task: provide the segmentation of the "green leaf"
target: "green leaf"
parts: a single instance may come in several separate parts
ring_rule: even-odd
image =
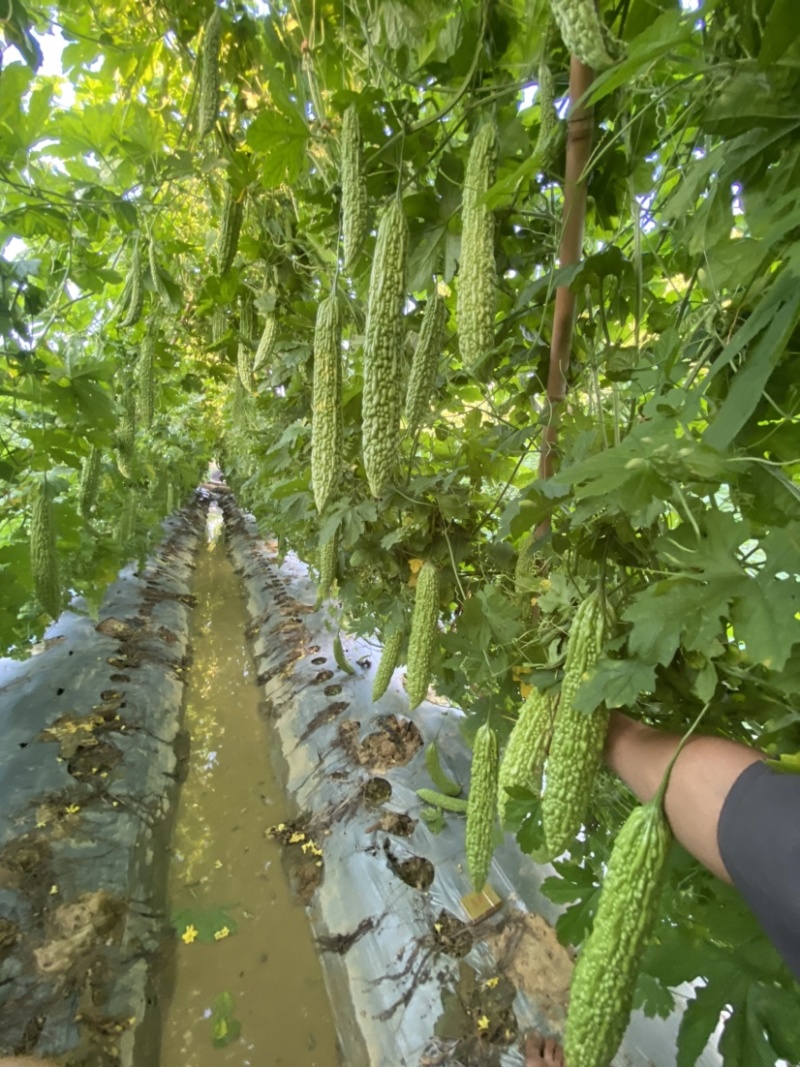
[[[264,188],[269,189],[275,188],[285,182],[295,183],[306,164],[306,147],[309,136],[308,127],[299,114],[295,112],[290,115],[276,110],[264,110],[247,129],[246,139],[251,148],[260,155],[259,177]]]
[[[634,625],[629,637],[629,648],[633,656],[647,663],[669,664],[681,643],[688,650],[696,650],[708,653],[716,644],[723,631],[723,619],[728,615],[728,606],[733,593],[729,582],[720,578],[703,584],[685,579],[669,579],[655,583],[636,595],[633,602],[623,613],[623,618]]]
[[[655,686],[655,666],[651,663],[645,663],[635,659],[616,659],[601,658],[580,685],[572,705],[578,710],[587,714],[592,712],[602,704],[609,709],[635,705],[642,692],[652,692]]]
[[[755,578],[741,578],[731,590],[735,596],[731,612],[731,619],[736,637],[745,644],[748,656],[754,661],[776,671],[782,670],[794,644],[800,641],[800,621],[795,617],[800,610],[800,584],[793,575],[783,580],[759,576]]]

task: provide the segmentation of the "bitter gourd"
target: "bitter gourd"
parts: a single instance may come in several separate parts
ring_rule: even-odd
[[[314,358],[311,475],[312,488],[317,509],[322,512],[334,493],[338,484],[341,458],[342,420],[341,321],[338,297],[336,291],[320,302],[317,313],[314,340]]]
[[[598,593],[594,592],[582,602],[576,614],[569,637],[558,711],[546,767],[546,786],[542,801],[542,818],[547,856],[554,858],[570,845],[581,826],[601,760],[608,723],[609,711],[599,708],[590,715],[573,708],[573,700],[586,673],[596,662],[602,645],[604,621],[603,606]]]
[[[403,631],[398,629],[392,632],[386,639],[381,655],[378,668],[373,681],[372,694],[372,702],[377,701],[385,692],[390,682],[398,661],[403,638]]]
[[[426,415],[428,409],[444,340],[447,313],[444,301],[436,288],[427,302],[408,380],[405,410],[405,417],[409,433],[414,434]]]
[[[344,248],[344,270],[350,270],[355,262],[363,244],[367,229],[368,203],[362,149],[362,140],[358,112],[352,104],[344,113],[341,140],[342,225]]]
[[[560,155],[561,129],[555,106],[555,81],[544,54],[539,64],[538,83],[538,100],[540,112],[540,126],[535,151],[542,171],[550,171],[557,163]]]
[[[221,38],[221,11],[216,7],[206,24],[201,51],[201,77],[199,93],[198,135],[201,140],[213,129],[217,121],[219,88],[219,54]]]
[[[415,601],[412,616],[408,650],[406,686],[411,711],[415,709],[426,697],[430,680],[431,664],[436,637],[439,609],[439,576],[437,567],[427,560],[421,568],[417,578]]]
[[[137,416],[136,397],[130,381],[126,379],[123,385],[119,402],[120,408],[120,417],[114,443],[117,466],[124,479],[132,479],[135,453],[136,417]]]
[[[541,784],[541,774],[551,738],[554,718],[554,703],[551,694],[534,688],[523,704],[508,740],[500,765],[498,779],[498,812],[501,824],[505,823],[510,796],[508,790],[515,788],[524,788],[538,794]]]
[[[263,328],[256,351],[253,368],[253,372],[257,375],[269,366],[274,350],[278,329],[278,320],[274,312],[268,312],[265,317]]]
[[[604,70],[615,62],[607,48],[602,25],[594,0],[550,0],[552,13],[558,26],[566,49],[583,63],[596,70]]]
[[[82,517],[88,519],[96,501],[100,481],[102,458],[102,453],[101,449],[93,445],[83,463],[79,484],[79,510]]]
[[[116,538],[119,545],[124,546],[133,536],[135,532],[138,497],[137,491],[132,486],[127,492],[120,515],[117,527]]]
[[[486,722],[477,731],[474,743],[466,828],[466,850],[467,868],[475,891],[482,890],[486,882],[493,852],[493,832],[497,806],[498,772],[498,750],[496,734]]]
[[[319,548],[319,567],[318,598],[323,598],[328,594],[336,577],[338,558],[338,540],[335,535]]]
[[[215,305],[212,315],[212,344],[216,345],[221,341],[225,334],[227,327],[225,306],[219,305]]]
[[[401,202],[396,197],[389,204],[380,221],[370,283],[364,349],[364,381],[362,399],[362,439],[364,463],[370,489],[374,497],[380,497],[391,480],[398,451],[398,434],[400,374],[400,359],[403,325],[403,306],[405,298],[408,239],[407,225]]]
[[[237,369],[239,378],[244,389],[251,392],[254,361],[252,345],[256,328],[256,313],[254,307],[252,294],[248,288],[242,292],[240,299],[239,330],[239,339],[237,351]]]
[[[227,186],[222,211],[217,250],[217,262],[218,274],[223,277],[231,267],[237,251],[243,216],[243,203],[234,196],[231,188]]]
[[[142,425],[149,429],[152,425],[154,413],[155,401],[154,352],[155,345],[153,335],[148,333],[141,342],[137,371],[138,396],[139,402],[138,407]]]
[[[148,257],[151,279],[154,290],[161,300],[166,303],[170,303],[170,296],[161,274],[158,262],[155,241],[151,238],[148,245]]]
[[[498,131],[494,121],[489,121],[478,131],[470,151],[464,181],[462,209],[462,231],[461,254],[458,272],[457,305],[457,322],[460,352],[465,367],[472,368],[493,349],[496,273],[494,250],[494,215],[483,199],[495,179],[498,150]]]
[[[62,601],[55,527],[51,500],[47,490],[46,478],[42,480],[36,487],[33,499],[30,530],[30,563],[37,600],[41,606],[54,620],[60,615]]]
[[[571,1067],[607,1067],[617,1050],[628,1024],[641,959],[657,916],[660,896],[672,835],[662,810],[661,795],[633,810],[617,836],[609,861],[591,934],[582,949],[573,975],[564,1045],[565,1060]]]
[[[137,324],[141,316],[144,303],[144,290],[142,280],[142,274],[140,253],[138,243],[134,248],[132,255],[126,286],[129,290],[126,314],[120,324],[124,327],[131,327]]]

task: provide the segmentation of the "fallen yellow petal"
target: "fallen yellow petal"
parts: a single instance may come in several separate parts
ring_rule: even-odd
[[[191,944],[198,937],[198,930],[192,925],[188,925],[181,937],[184,943]]]

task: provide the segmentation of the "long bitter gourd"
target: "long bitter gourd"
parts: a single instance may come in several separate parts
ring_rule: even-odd
[[[82,517],[88,519],[96,501],[101,475],[102,453],[101,449],[93,445],[82,466],[79,488],[79,510]]]
[[[220,225],[217,250],[217,266],[219,275],[223,276],[228,272],[236,255],[243,218],[243,203],[233,195],[231,188],[227,186],[224,200]]]
[[[407,225],[401,202],[396,197],[389,204],[380,221],[370,284],[364,347],[364,382],[362,398],[362,439],[364,464],[372,496],[380,497],[391,480],[398,452],[399,428],[400,355],[403,326],[403,306],[405,297],[408,239]]]
[[[314,341],[314,363],[311,464],[311,479],[316,508],[322,512],[336,490],[340,471],[342,440],[342,424],[341,321],[338,297],[335,291],[320,303],[317,314]]]
[[[198,137],[202,139],[213,130],[217,120],[218,112],[219,80],[219,54],[221,38],[221,11],[216,7],[206,24],[201,52],[201,76],[199,94]]]
[[[498,770],[498,750],[496,734],[488,724],[484,723],[477,731],[474,743],[466,829],[466,849],[467,867],[473,887],[476,891],[482,890],[486,882],[493,851],[493,832],[497,806]]]
[[[62,600],[59,573],[59,564],[56,541],[56,533],[51,500],[47,490],[46,478],[42,480],[36,488],[33,500],[30,530],[30,558],[31,568],[37,600],[41,606],[52,618],[57,619],[60,613]]]
[[[414,434],[428,411],[439,359],[441,355],[444,339],[447,314],[445,303],[436,288],[426,304],[419,336],[415,350],[408,382],[405,409],[405,417],[409,433]]]
[[[381,655],[378,668],[373,681],[372,694],[372,702],[377,701],[385,692],[390,682],[397,665],[403,638],[403,631],[398,629],[392,632],[386,639]]]
[[[507,790],[515,788],[524,788],[538,794],[541,784],[541,774],[551,738],[554,718],[554,702],[549,692],[533,689],[523,704],[509,738],[501,760],[498,779],[498,813],[502,825],[506,820],[508,804],[511,798]]]
[[[358,113],[353,104],[344,112],[341,140],[342,224],[344,248],[344,270],[351,269],[362,247],[367,231],[367,219],[368,209],[366,183],[362,153],[362,141]]]
[[[432,657],[436,639],[439,609],[439,578],[437,566],[428,561],[423,564],[418,575],[408,648],[406,686],[411,711],[415,709],[427,695],[430,678]]]
[[[498,149],[498,133],[496,124],[490,120],[478,131],[470,151],[464,181],[462,211],[462,238],[458,277],[457,300],[457,323],[460,353],[465,367],[472,368],[494,348],[494,332],[496,269],[494,253],[494,215],[483,199],[495,179]]]

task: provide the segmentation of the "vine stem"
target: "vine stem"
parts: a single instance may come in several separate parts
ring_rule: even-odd
[[[703,707],[688,730],[683,736],[665,771],[664,775],[657,791],[653,799],[653,803],[659,807],[663,806],[664,797],[666,792],[673,767],[678,757],[704,716],[710,705],[710,700]]]

